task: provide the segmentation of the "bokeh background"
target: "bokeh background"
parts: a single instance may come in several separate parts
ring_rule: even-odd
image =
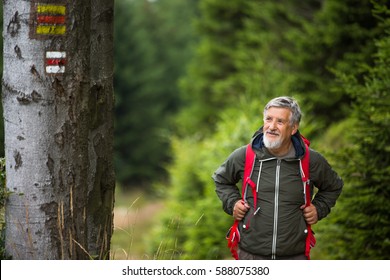
[[[211,175],[233,150],[249,141],[253,133],[262,123],[262,109],[270,98],[283,95],[294,96],[299,102],[304,114],[300,131],[312,142],[311,146],[322,153],[345,181],[345,187],[340,199],[328,218],[315,225],[317,247],[312,250],[312,259],[390,259],[390,72],[390,2],[381,0],[314,0],[310,1],[290,0],[115,0],[115,64],[114,83],[116,103],[115,112],[115,161],[117,178],[114,232],[111,257],[115,259],[227,259],[232,258],[226,246],[225,234],[233,219],[225,214],[215,193]],[[3,143],[3,131],[1,122],[0,142]],[[0,147],[0,156],[4,156],[3,144]]]

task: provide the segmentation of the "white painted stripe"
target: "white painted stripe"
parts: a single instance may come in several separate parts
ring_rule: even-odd
[[[46,58],[51,58],[55,59],[55,58],[59,59],[62,58],[66,58],[66,52],[51,51],[47,51],[49,52],[46,52]]]
[[[55,73],[53,74],[61,73],[65,73],[65,66],[46,66],[46,73]]]

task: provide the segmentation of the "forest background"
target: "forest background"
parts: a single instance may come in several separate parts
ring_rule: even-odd
[[[215,193],[211,175],[234,149],[247,143],[253,133],[262,123],[262,109],[270,98],[283,95],[294,96],[299,102],[304,113],[300,131],[310,140],[313,148],[323,153],[345,182],[345,188],[331,215],[314,227],[318,244],[312,251],[314,259],[390,259],[390,74],[390,1],[348,0],[279,1],[263,0],[115,0],[115,64],[114,83],[116,103],[115,146],[115,158],[117,181],[116,221],[122,217],[126,222],[116,226],[112,243],[112,258],[119,259],[211,259],[231,258],[226,245],[225,234],[233,219],[225,214]],[[5,156],[1,145],[0,156]]]

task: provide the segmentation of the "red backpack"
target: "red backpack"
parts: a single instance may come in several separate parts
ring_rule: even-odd
[[[256,156],[252,149],[250,144],[248,144],[246,150],[245,166],[244,171],[242,190],[242,198],[244,199],[245,194],[247,186],[249,185],[252,191],[254,202],[254,209],[257,209],[257,198],[256,185],[250,178],[253,168]],[[309,155],[309,148],[310,142],[305,137],[301,136],[305,144],[306,151],[304,156],[300,162],[301,166],[301,175],[302,181],[304,185],[305,203],[306,207],[310,205],[311,201],[310,187],[309,172],[309,164],[310,160]],[[235,220],[233,224],[227,233],[226,238],[228,241],[228,247],[229,247],[233,257],[238,261],[238,255],[237,251],[240,240],[239,223],[241,221]],[[307,225],[307,232],[305,252],[306,257],[310,260],[310,249],[315,246],[316,240],[313,233],[311,229],[311,225]]]

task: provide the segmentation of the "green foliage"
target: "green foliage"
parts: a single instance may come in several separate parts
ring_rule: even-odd
[[[243,96],[249,99],[267,96],[267,92],[272,92],[271,96],[282,95],[293,95],[299,99],[307,114],[309,137],[314,136],[331,124],[347,116],[350,98],[344,92],[339,90],[339,85],[334,72],[355,69],[356,65],[372,62],[371,55],[374,49],[373,39],[383,32],[383,28],[377,25],[376,18],[371,14],[372,5],[369,0],[362,1],[350,0],[346,1],[328,0],[322,3],[315,1],[307,2],[286,0],[282,1],[235,1],[226,5],[226,1],[213,0],[201,1],[201,16],[197,26],[202,38],[196,57],[190,67],[189,75],[181,81],[182,90],[187,98],[189,106],[184,107],[177,121],[179,125],[178,131],[183,135],[194,132],[207,134],[215,127],[220,111],[234,104]]]
[[[162,178],[165,174],[165,165],[170,159],[169,141],[171,117],[181,105],[181,99],[178,91],[177,80],[185,71],[185,66],[192,53],[191,49],[194,39],[191,19],[196,15],[196,1],[166,0],[152,1],[142,0],[126,1],[116,1],[115,10],[115,71],[114,82],[116,99],[115,152],[115,162],[117,179],[125,188],[129,185],[137,186]]]
[[[306,114],[310,117],[309,122],[315,122],[316,128],[310,136],[314,137],[330,125],[348,116],[349,103],[351,99],[341,88],[334,72],[354,71],[360,64],[370,64],[372,60],[371,54],[374,50],[374,38],[383,32],[382,28],[378,27],[377,21],[371,12],[373,6],[370,0],[359,1],[355,0],[340,1],[334,0],[327,0],[322,3],[307,20],[287,34],[286,46],[281,53],[283,58],[288,66],[295,74],[290,85],[291,91],[303,96]]]
[[[390,60],[390,33],[386,33],[382,39],[376,42],[377,50],[375,57],[375,65],[371,68],[364,68],[361,73],[364,79],[362,84],[356,76],[342,76],[346,90],[355,101],[353,118],[357,125],[350,127],[349,132],[354,145],[350,145],[340,155],[340,163],[343,167],[342,172],[346,185],[337,213],[332,219],[337,226],[328,231],[328,239],[337,240],[338,246],[331,249],[327,248],[326,252],[340,259],[390,259],[390,206],[388,202],[390,198],[390,132],[388,128],[390,124],[390,114],[388,109],[390,105],[389,85],[390,81],[390,71],[388,67]],[[388,28],[390,25],[389,10],[384,9],[386,18],[382,24]]]
[[[237,101],[237,97],[243,94],[243,88],[234,78],[234,74],[238,72],[235,63],[235,56],[238,51],[238,47],[240,44],[239,33],[243,28],[244,20],[248,15],[248,1],[230,1],[206,0],[200,2],[200,7],[201,15],[196,25],[198,33],[201,34],[201,41],[197,49],[196,57],[189,67],[189,73],[181,82],[181,87],[187,106],[184,107],[177,119],[178,126],[177,128],[180,135],[185,135],[195,133],[202,136],[213,128],[216,121],[221,110],[230,104]]]

